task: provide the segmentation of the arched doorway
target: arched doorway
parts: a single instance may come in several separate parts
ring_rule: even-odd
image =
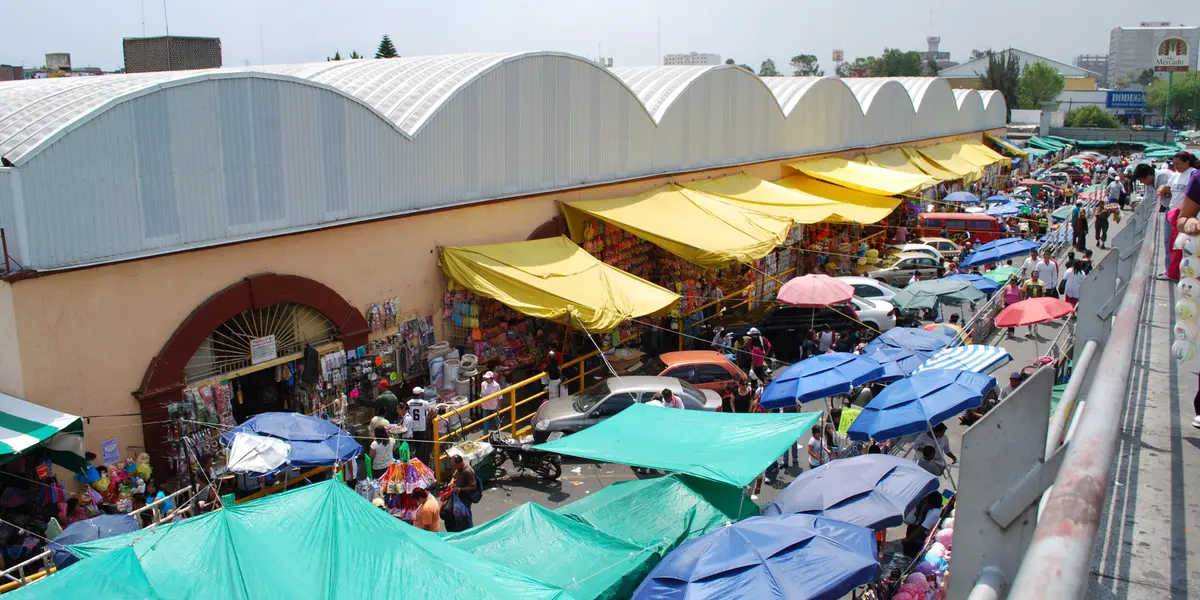
[[[212,348],[215,338],[226,335],[217,345],[222,347],[227,360],[237,360],[234,350],[243,347],[245,340],[229,339],[228,334],[233,322],[235,329],[240,319],[254,319],[260,316],[287,317],[311,321],[320,318],[321,322],[315,325],[310,322],[300,327],[341,342],[345,348],[353,348],[367,343],[369,327],[362,314],[331,288],[311,279],[299,276],[269,273],[250,276],[215,294],[201,304],[181,323],[149,365],[139,388],[133,395],[140,401],[145,445],[157,472],[167,473],[169,468],[165,459],[169,451],[167,421],[169,403],[181,401],[190,378],[193,382],[204,367],[195,357],[205,355],[204,347]],[[283,341],[295,344],[295,339]]]

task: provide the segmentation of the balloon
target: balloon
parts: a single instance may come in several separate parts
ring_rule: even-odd
[[[953,529],[954,525],[954,518],[948,518],[944,520],[942,527],[946,529]]]
[[[1192,342],[1177,341],[1172,344],[1171,349],[1172,356],[1178,360],[1184,362],[1190,361],[1195,356],[1196,350],[1196,345]]]
[[[922,573],[911,573],[905,580],[905,585],[914,585],[920,587],[922,592],[928,591],[929,587],[928,579]]]
[[[1200,255],[1200,237],[1180,234],[1176,239],[1172,248],[1181,250],[1187,255],[1196,256]]]
[[[1182,277],[1189,278],[1194,278],[1200,276],[1200,257],[1188,255],[1188,256],[1183,257],[1180,263],[1180,273]]]
[[[1200,280],[1191,277],[1180,280],[1177,284],[1177,291],[1181,297],[1195,300],[1200,297]]]
[[[936,542],[942,544],[948,548],[952,546],[953,534],[953,530],[951,529],[944,528],[935,534],[935,538]]]
[[[906,591],[901,591],[892,596],[892,600],[917,600],[917,597],[911,593]]]
[[[1200,333],[1200,325],[1194,320],[1189,321],[1177,321],[1173,328],[1173,336],[1175,341],[1190,342],[1196,342]]]
[[[936,572],[936,568],[934,564],[930,562],[924,560],[916,565],[916,571],[922,574],[927,575],[931,575]]]
[[[1177,301],[1175,305],[1175,312],[1177,317],[1182,320],[1191,320],[1196,318],[1200,313],[1200,308],[1195,301],[1187,298],[1184,298]]]
[[[935,541],[931,546],[927,554],[932,554],[940,558],[944,557],[947,549],[945,545],[939,542]]]

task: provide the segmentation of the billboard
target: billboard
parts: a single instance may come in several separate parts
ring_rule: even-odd
[[[832,51],[832,58],[833,62],[844,62],[844,50],[836,49]]]
[[[1106,101],[1106,108],[1121,109],[1144,108],[1144,91],[1111,90],[1107,92]]]
[[[1154,70],[1161,72],[1189,71],[1190,48],[1187,41],[1181,38],[1172,37],[1162,40],[1158,45],[1154,60]]]

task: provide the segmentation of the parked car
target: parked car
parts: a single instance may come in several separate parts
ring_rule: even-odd
[[[722,406],[721,396],[712,390],[704,390],[675,378],[650,376],[627,376],[607,378],[575,394],[546,401],[538,408],[533,417],[535,443],[544,443],[552,433],[559,432],[566,434],[578,432],[603,421],[636,403],[646,403],[663,390],[669,389],[680,398],[686,410],[716,411]]]
[[[886,332],[896,326],[897,320],[897,311],[891,303],[880,300],[869,300],[855,296],[851,301],[858,315],[858,320],[868,327],[868,337],[873,337],[878,333]]]
[[[799,359],[801,345],[812,330],[828,325],[834,332],[845,333],[858,326],[858,316],[852,304],[845,304],[816,308],[796,307],[770,303],[744,314],[714,319],[714,325],[723,325],[726,331],[736,337],[746,335],[751,328],[757,328],[770,343],[776,358],[791,363]]]
[[[891,257],[892,262],[880,269],[867,273],[868,277],[893,285],[901,287],[905,286],[915,273],[922,279],[940,278],[944,273],[945,269],[937,259],[923,253],[911,252],[913,253],[901,253]]]
[[[1059,187],[1063,187],[1071,183],[1071,178],[1067,173],[1059,172],[1052,172],[1050,173],[1043,174],[1041,180]]]
[[[923,243],[908,243],[908,244],[888,246],[884,255],[900,253],[913,253],[913,252],[925,254],[934,258],[941,264],[945,259],[941,252],[934,247]]]
[[[889,301],[900,289],[891,285],[869,277],[851,276],[840,276],[835,279],[841,280],[851,286],[854,290],[854,295],[862,299]]]
[[[956,243],[948,239],[939,237],[923,237],[918,240],[923,244],[931,246],[939,251],[945,260],[958,262],[960,260],[962,252],[962,248]]]
[[[731,395],[740,382],[748,379],[747,374],[741,370],[720,352],[708,350],[669,352],[646,360],[641,367],[634,371],[633,375],[650,375],[676,378],[692,384],[701,389],[712,390],[724,397]]]

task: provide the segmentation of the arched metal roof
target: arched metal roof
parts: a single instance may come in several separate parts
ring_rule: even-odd
[[[638,97],[656,123],[661,121],[672,102],[676,99],[693,83],[708,72],[722,67],[716,66],[683,66],[653,67],[634,67],[614,68],[610,71],[628,86]]]
[[[762,79],[774,96],[785,115],[790,115],[805,93],[823,80],[835,81],[841,81],[836,78],[822,77],[764,77]]]

